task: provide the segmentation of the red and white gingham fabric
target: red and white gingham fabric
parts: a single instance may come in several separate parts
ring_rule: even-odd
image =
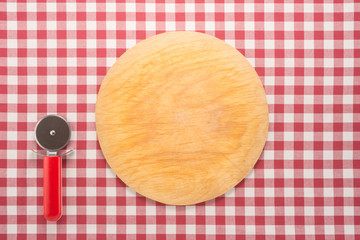
[[[360,239],[360,3],[351,1],[323,1],[296,3],[285,1],[232,2],[170,1],[158,0],[117,2],[113,0],[83,1],[27,1],[1,0],[0,5],[0,239],[166,239],[299,239]],[[118,57],[137,42],[158,33],[176,30],[202,31],[224,40],[244,54],[255,67],[265,87],[270,110],[270,128],[264,152],[254,169],[245,180],[223,196],[195,206],[166,206],[140,196],[118,179],[106,163],[97,142],[94,110],[98,89],[108,69]],[[63,161],[63,217],[56,223],[46,222],[42,215],[42,160],[29,150],[36,148],[33,134],[34,126],[39,119],[48,113],[56,113],[68,119],[73,131],[70,148],[75,148],[77,152]]]

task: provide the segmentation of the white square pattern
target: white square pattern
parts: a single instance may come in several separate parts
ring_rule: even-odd
[[[6,204],[0,211],[6,224],[0,225],[0,232],[10,238],[50,238],[58,234],[71,238],[80,234],[92,239],[98,238],[113,239],[117,237],[134,238],[145,236],[150,239],[166,238],[173,239],[186,235],[195,240],[200,235],[210,239],[224,237],[234,239],[241,234],[253,239],[259,234],[272,238],[283,235],[293,238],[299,233],[311,239],[324,235],[326,240],[337,237],[352,238],[358,231],[354,220],[360,210],[355,201],[358,194],[354,180],[360,173],[355,159],[360,155],[356,145],[359,140],[357,107],[359,102],[355,85],[359,84],[356,31],[358,26],[356,19],[359,5],[356,1],[313,3],[231,1],[221,2],[177,1],[49,1],[45,2],[8,0],[0,3],[1,20],[0,53],[0,148],[3,152],[0,176],[7,179],[0,186],[0,194]],[[208,33],[224,41],[238,50],[255,68],[264,87],[269,113],[269,130],[264,150],[255,166],[242,182],[219,198],[195,205],[183,206],[164,205],[141,196],[119,179],[106,162],[98,142],[94,112],[99,89],[108,70],[125,51],[145,39],[159,33],[184,30]],[[43,214],[42,159],[30,150],[37,148],[33,130],[37,121],[49,112],[65,116],[73,128],[69,149],[77,150],[63,160],[62,173],[63,217],[59,223],[39,221]],[[295,225],[298,216],[305,216],[305,224]],[[285,224],[277,224],[276,217],[285,217]],[[342,225],[333,220],[344,215]],[[265,225],[257,225],[257,217],[265,221]],[[316,223],[316,217],[324,217],[324,223]],[[79,111],[83,103],[88,111]],[[245,224],[238,224],[238,219],[245,220]],[[86,86],[85,91],[79,91],[80,86]],[[106,224],[100,223],[105,215]],[[86,124],[86,132],[81,126]],[[26,198],[26,205],[21,201]],[[334,202],[337,198],[343,201]]]

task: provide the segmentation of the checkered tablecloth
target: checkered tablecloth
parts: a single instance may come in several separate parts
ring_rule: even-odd
[[[0,239],[186,239],[349,239],[360,239],[360,3],[351,1],[291,3],[287,1],[227,2],[176,1],[159,0],[117,2],[113,0],[83,1],[27,1],[1,0],[0,5]],[[256,69],[264,85],[269,105],[270,119],[268,139],[262,156],[247,178],[223,196],[195,206],[167,206],[145,198],[137,194],[118,179],[106,163],[97,142],[94,110],[98,89],[107,71],[119,56],[139,41],[159,33],[175,30],[184,30],[204,32],[224,40],[244,54]],[[57,113],[69,121],[73,131],[69,148],[75,148],[76,152],[63,161],[63,217],[56,223],[46,222],[42,214],[42,160],[30,151],[37,148],[33,134],[35,123],[48,113]]]

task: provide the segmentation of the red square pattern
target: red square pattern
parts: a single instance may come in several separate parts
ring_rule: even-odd
[[[21,1],[0,1],[0,239],[271,239],[360,239],[360,3],[355,1],[297,1],[290,3],[283,1],[193,1],[189,0],[175,1],[162,0],[138,1],[93,0],[89,1]],[[176,30],[200,31],[218,37],[238,49],[256,69],[264,85],[268,100],[270,121],[268,139],[259,161],[247,178],[223,196],[194,206],[166,206],[136,194],[114,175],[105,161],[96,138],[94,111],[97,92],[106,72],[116,59],[137,42],[159,33]],[[36,122],[47,113],[57,113],[67,118],[74,132],[69,148],[77,149],[76,153],[67,157],[63,164],[63,217],[55,224],[46,223],[42,215],[42,161],[29,151],[37,148],[32,136]]]

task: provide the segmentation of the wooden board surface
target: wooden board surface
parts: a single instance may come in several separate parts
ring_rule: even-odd
[[[242,54],[231,46],[216,38],[205,34],[190,32],[172,32],[157,35],[139,43],[121,56],[108,72],[100,88],[96,105],[96,125],[98,137],[102,151],[108,163],[120,179],[137,192],[149,198],[167,204],[182,205],[199,203],[216,197],[225,193],[241,181],[250,171],[259,157],[265,144],[268,128],[268,108],[264,90],[258,75]]]

